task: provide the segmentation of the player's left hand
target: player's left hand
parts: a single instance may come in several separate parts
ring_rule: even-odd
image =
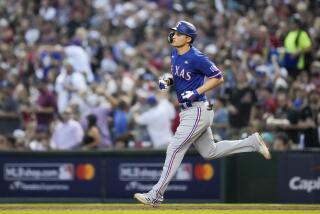
[[[158,83],[160,90],[166,90],[169,86],[165,80],[161,79],[160,78]]]
[[[185,100],[187,102],[192,102],[198,99],[200,95],[199,94],[197,91],[198,90],[195,90],[191,91],[186,91],[181,94],[183,100]]]
[[[173,85],[173,78],[172,74],[168,73],[163,74],[165,75],[160,76],[159,81],[159,86],[160,90],[166,90],[169,86]]]

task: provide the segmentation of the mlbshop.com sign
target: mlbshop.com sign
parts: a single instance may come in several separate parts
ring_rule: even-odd
[[[133,194],[139,192],[148,192],[158,181],[162,172],[164,158],[163,154],[139,156],[132,155],[122,156],[85,156],[81,154],[63,154],[48,154],[48,156],[27,154],[19,156],[10,154],[0,157],[0,197],[16,199],[27,198],[87,198],[98,199],[102,198],[109,199],[132,199]],[[165,195],[165,199],[203,199],[222,203],[221,164],[220,160],[205,161],[200,155],[195,156],[186,156],[167,187]]]
[[[117,172],[117,176],[108,176],[106,194],[112,197],[123,198],[133,197],[131,196],[137,192],[145,192],[150,190],[158,181],[161,175],[163,164],[163,159],[158,157],[139,158],[134,157],[130,158],[108,158],[107,175]],[[208,162],[204,161],[201,157],[186,157],[178,169],[167,188],[165,196],[167,198],[183,198],[188,199],[192,198],[221,200],[220,187],[220,162],[216,160]]]
[[[122,181],[157,181],[160,177],[162,170],[163,164],[161,163],[123,163],[125,164],[120,164],[118,169],[119,175],[119,179]],[[173,178],[172,180],[175,181],[185,181],[192,180],[192,164],[188,163],[183,163],[178,169],[176,174]]]
[[[149,191],[152,187],[149,182],[146,185],[145,181],[153,181],[153,184],[157,182],[161,175],[162,169],[162,163],[125,163],[120,165],[118,170],[119,172],[119,181],[129,181],[125,187],[125,191]],[[171,181],[188,181],[192,180],[192,164],[188,163],[184,163],[178,168],[177,172]],[[186,184],[173,184],[168,186],[168,191],[186,191],[188,188]]]
[[[0,193],[0,197],[8,197],[12,196],[17,197],[21,196],[44,197],[56,196],[67,197],[67,196],[74,197],[100,196],[101,191],[99,187],[100,181],[100,162],[91,161],[91,160],[86,161],[70,158],[65,162],[57,162],[53,159],[45,158],[29,158],[27,161],[22,158],[15,158],[14,160],[0,159],[0,163],[2,171],[0,186],[2,191]]]
[[[84,164],[60,163],[40,163],[42,164],[36,163],[9,163],[4,165],[4,180],[9,181],[17,181],[15,180],[22,181],[71,181],[75,179],[84,180],[91,180],[95,175],[95,169],[93,165],[88,163]]]
[[[59,181],[74,180],[74,165],[69,163],[60,163],[62,164],[57,163],[51,164],[53,163],[40,163],[42,164],[34,163],[9,163],[4,165],[4,180],[8,181],[12,180],[27,181]]]

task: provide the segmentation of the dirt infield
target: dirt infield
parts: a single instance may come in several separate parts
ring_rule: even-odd
[[[184,205],[169,205],[157,207],[153,207],[142,205],[135,205],[131,206],[127,205],[107,205],[103,206],[83,205],[82,206],[66,205],[53,206],[47,205],[44,206],[28,205],[25,206],[21,205],[16,206],[12,205],[8,206],[0,205],[0,211],[7,210],[56,210],[107,210],[166,210],[320,210],[320,206],[312,205],[301,205],[297,206],[283,205],[249,205],[247,206],[243,205],[239,206],[235,205],[227,206],[229,205],[208,205],[204,206],[198,205],[192,206],[194,205]]]

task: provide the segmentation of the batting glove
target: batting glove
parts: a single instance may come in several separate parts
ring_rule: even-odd
[[[185,100],[187,102],[192,102],[196,100],[200,97],[199,92],[198,94],[197,90],[192,90],[194,91],[186,91],[181,94],[183,100]]]
[[[169,73],[165,73],[164,75],[160,77],[159,82],[159,88],[162,90],[166,90],[169,86],[173,85],[173,78],[171,74]]]
[[[162,79],[160,79],[159,82],[159,86],[160,90],[166,90],[168,87],[168,85],[166,81]]]

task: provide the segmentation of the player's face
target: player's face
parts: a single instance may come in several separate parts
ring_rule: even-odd
[[[178,32],[174,32],[173,39],[172,43],[170,44],[174,47],[179,48],[184,46],[188,44],[189,43],[191,38],[190,37],[185,35]]]

